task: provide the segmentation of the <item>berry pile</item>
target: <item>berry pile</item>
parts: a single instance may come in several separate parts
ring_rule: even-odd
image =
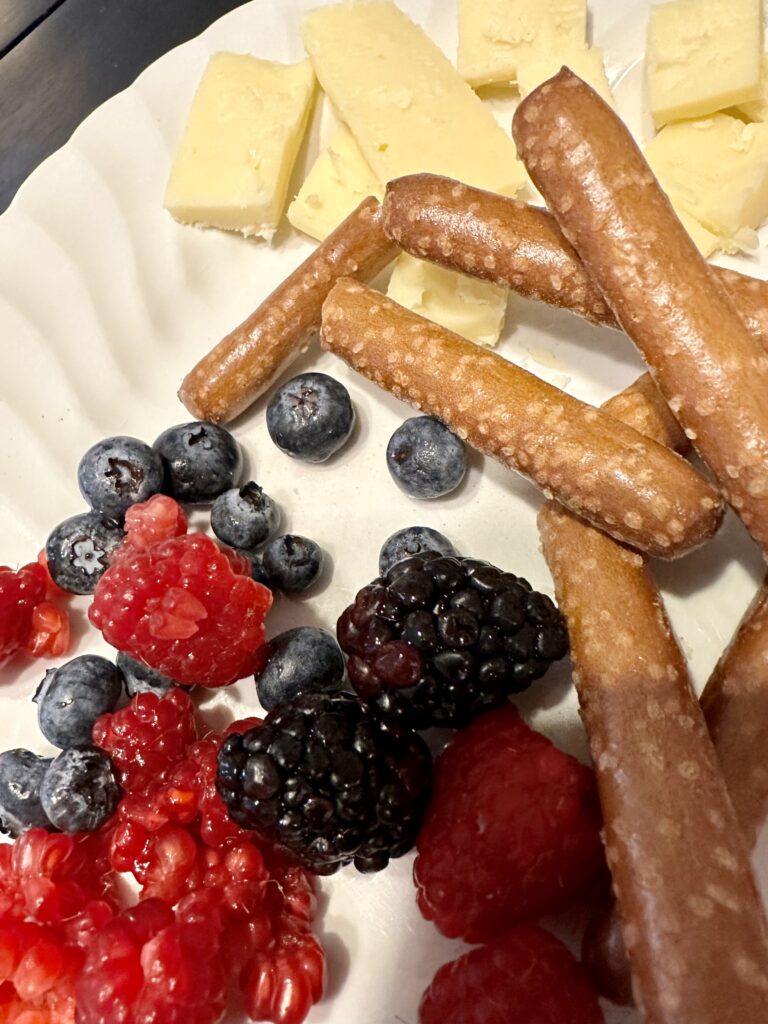
[[[449,937],[461,937],[470,942],[486,942],[502,934],[512,923],[531,921],[562,910],[600,878],[605,867],[600,836],[601,819],[593,771],[557,749],[547,738],[529,728],[509,703],[485,714],[457,735],[435,762],[434,796],[418,839],[414,873],[421,912]]]
[[[423,741],[411,729],[384,720],[373,707],[347,693],[308,694],[275,707],[261,728],[227,738],[221,749],[218,773],[219,790],[235,821],[247,828],[255,829],[286,847],[308,867],[319,874],[329,874],[352,860],[360,871],[381,871],[391,858],[401,856],[413,846],[430,793],[432,760]]]
[[[420,729],[432,725],[463,726],[480,712],[502,702],[508,695],[524,690],[568,651],[567,631],[562,616],[548,597],[533,590],[527,581],[476,560],[427,553],[397,562],[387,573],[360,591],[338,621],[337,632],[341,648],[349,654],[348,671],[351,683],[362,698],[376,701],[387,715],[404,717]]]

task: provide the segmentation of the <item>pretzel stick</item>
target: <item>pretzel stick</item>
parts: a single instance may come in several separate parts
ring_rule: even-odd
[[[381,207],[377,199],[368,196],[342,223],[242,324],[224,338],[186,376],[178,393],[181,400],[194,417],[216,422],[227,422],[248,407],[305,348],[319,327],[322,303],[338,277],[352,275],[366,280],[372,278],[396,256],[396,246],[383,235]]]
[[[715,668],[701,696],[701,702],[735,809],[748,844],[752,846],[768,811],[768,657],[768,576],[744,616],[731,642]]]
[[[684,661],[671,630],[658,592],[644,560],[550,501],[540,511],[539,522],[544,554],[554,578],[558,600],[569,626],[575,680],[596,771],[604,819],[607,857],[624,923],[624,937],[632,966],[636,998],[648,1024],[757,1024],[768,1020],[768,932],[749,865],[748,855]]]
[[[626,127],[593,90],[565,68],[559,74],[529,95],[518,107],[513,120],[513,133],[528,171],[619,322],[641,350],[667,403],[721,486],[722,491],[764,551],[768,548],[768,356],[742,323],[724,285],[716,279],[683,228]]]
[[[389,181],[383,205],[385,231],[405,252],[451,269],[505,286],[526,297],[569,310],[596,324],[619,327],[603,296],[553,218],[547,211],[434,174],[414,174]],[[748,329],[768,348],[768,282],[710,265],[709,271],[726,287]]]
[[[717,527],[720,511],[715,493],[683,459],[627,427],[494,354],[479,350],[476,346],[352,280],[343,279],[336,283],[323,307],[321,343],[384,388],[440,419],[472,445],[531,478],[534,483],[621,540],[662,557],[673,557],[703,542]]]

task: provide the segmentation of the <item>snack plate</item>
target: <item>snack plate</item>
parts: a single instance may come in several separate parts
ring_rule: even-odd
[[[156,62],[137,81],[90,116],[67,143],[32,175],[0,222],[0,334],[4,364],[0,411],[3,436],[0,562],[14,565],[33,560],[54,523],[83,509],[75,478],[81,452],[102,436],[125,433],[152,441],[164,427],[190,418],[175,396],[182,376],[220,337],[240,321],[311,250],[311,243],[284,227],[270,246],[223,233],[180,227],[161,208],[169,162],[207,56],[222,48],[280,60],[301,59],[300,18],[312,0],[253,0]],[[278,598],[267,622],[271,634],[297,624],[330,626],[358,589],[376,575],[378,547],[393,530],[419,522],[444,532],[462,553],[490,560],[552,594],[552,582],[539,550],[535,516],[540,496],[525,480],[472,453],[468,477],[454,495],[429,504],[411,501],[391,482],[383,456],[388,437],[411,410],[314,346],[285,376],[310,367],[334,374],[348,386],[359,416],[351,444],[324,466],[299,464],[278,453],[265,431],[263,399],[233,425],[249,459],[249,473],[281,504],[286,529],[316,538],[330,556],[323,580],[304,600]],[[463,945],[445,939],[418,914],[411,880],[412,856],[406,856],[375,877],[360,876],[351,868],[321,883],[320,933],[331,964],[328,995],[309,1015],[311,1024],[416,1024],[418,999],[439,965],[461,953]],[[701,688],[763,576],[763,562],[739,524],[731,516],[716,541],[680,562],[656,566],[670,614],[690,661],[696,687]],[[513,296],[500,353],[581,398],[597,404],[628,384],[642,369],[640,359],[623,336]],[[642,64],[648,0],[590,0],[592,40],[603,48],[620,112],[640,136],[648,131],[642,113]],[[566,750],[586,759],[587,748],[566,666],[559,666],[517,702],[526,718]],[[42,753],[51,751],[38,731],[31,696],[46,666],[18,660],[0,671],[0,750],[23,745]],[[455,53],[455,2],[446,0],[398,0],[450,56]],[[208,721],[217,726],[257,710],[254,685],[247,681],[197,698]],[[295,187],[332,127],[332,114],[324,107],[317,112],[295,174]],[[87,600],[73,601],[77,650],[110,653],[86,620]],[[768,258],[724,261],[746,272],[768,277]],[[495,89],[490,100],[507,128],[512,104]],[[607,1008],[607,1024],[639,1024],[639,1015]],[[576,921],[547,922],[568,941]]]

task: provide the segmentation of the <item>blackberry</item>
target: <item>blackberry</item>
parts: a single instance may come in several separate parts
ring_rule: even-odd
[[[350,681],[361,698],[376,702],[387,716],[404,718],[417,729],[435,725],[459,727],[466,724],[479,713],[504,701],[511,694],[525,690],[569,649],[564,619],[549,597],[533,590],[527,581],[479,560],[426,553],[402,560],[362,590],[337,621],[338,643],[349,656],[347,669]]]
[[[226,738],[219,753],[217,787],[234,821],[289,849],[307,868],[319,874],[330,874],[351,861],[361,871],[379,871],[392,859],[406,853],[414,844],[431,791],[431,759],[424,741],[407,726],[383,720],[376,708],[347,693],[306,694],[277,706],[258,728]]]

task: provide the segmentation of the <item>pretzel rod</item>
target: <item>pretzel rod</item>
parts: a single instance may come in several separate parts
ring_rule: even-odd
[[[768,931],[749,865],[748,855],[702,714],[655,585],[643,559],[550,501],[540,511],[539,522],[544,554],[554,578],[558,602],[568,622],[575,679],[595,767],[603,812],[607,859],[625,926],[624,935],[632,967],[636,998],[648,1024],[761,1024],[768,1020]]]
[[[660,557],[672,558],[703,542],[718,526],[721,510],[715,491],[679,456],[495,354],[479,350],[473,344],[350,279],[339,280],[323,305],[321,343],[382,387],[440,419],[474,447],[528,476],[542,489],[621,540]]]
[[[371,279],[395,257],[397,247],[383,234],[381,207],[375,197],[367,197],[326,239],[243,323],[224,338],[186,375],[179,392],[180,400],[195,417],[215,422],[227,422],[248,407],[306,347],[320,324],[322,304],[338,276],[352,276]]]
[[[406,252],[445,267],[507,287],[520,294],[572,312],[592,322],[616,328],[618,324],[601,293],[550,212],[437,175],[421,173],[395,179],[387,185],[383,207],[385,232]],[[768,282],[710,265],[709,271],[726,287],[749,331],[768,348]]]
[[[764,551],[768,548],[768,355],[743,324],[723,284],[715,278],[683,228],[626,127],[593,90],[565,68],[559,74],[529,95],[518,107],[513,120],[513,133],[528,171],[619,322],[643,354],[664,397],[698,451],[720,483],[722,491]]]
[[[715,668],[701,696],[701,702],[733,803],[747,842],[752,846],[768,811],[768,659],[768,576],[744,616],[731,642]]]

